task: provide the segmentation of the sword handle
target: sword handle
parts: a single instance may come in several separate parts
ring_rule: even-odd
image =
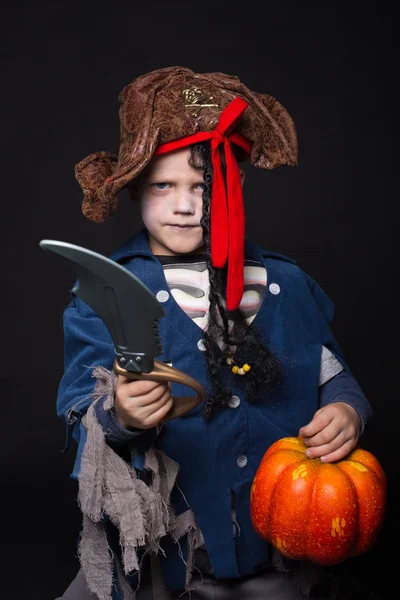
[[[154,360],[154,367],[152,371],[148,373],[135,373],[121,368],[116,359],[114,362],[114,370],[117,374],[122,375],[130,379],[159,381],[164,382],[169,381],[181,384],[190,387],[196,391],[196,396],[173,396],[173,406],[162,421],[162,423],[181,416],[201,403],[204,399],[205,391],[202,385],[194,378],[185,373],[158,360]]]

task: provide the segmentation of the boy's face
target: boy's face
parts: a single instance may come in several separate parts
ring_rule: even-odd
[[[202,195],[204,187],[203,172],[192,168],[187,161],[190,153],[188,147],[167,154],[154,157],[141,176],[137,188],[137,194],[140,204],[140,209],[143,222],[148,232],[151,250],[156,255],[167,255],[171,256],[204,251],[202,229],[199,222],[202,216]]]

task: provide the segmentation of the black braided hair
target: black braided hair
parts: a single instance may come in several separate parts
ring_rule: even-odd
[[[205,351],[211,382],[211,392],[206,399],[204,410],[205,417],[210,420],[220,408],[227,404],[232,394],[228,386],[234,376],[236,385],[242,386],[246,390],[248,402],[256,402],[263,391],[279,391],[283,383],[283,369],[279,358],[264,346],[255,327],[247,323],[241,312],[237,310],[234,315],[234,323],[230,332],[227,312],[225,307],[226,269],[214,268],[211,261],[210,242],[210,205],[213,174],[209,142],[192,145],[189,163],[193,168],[203,170],[205,186],[203,193],[203,212],[201,222],[206,255],[206,263],[209,275],[209,316],[208,327],[204,336]],[[234,357],[235,363],[242,364],[247,363],[252,368],[243,376],[233,374],[226,360],[231,357],[233,348],[235,348]],[[244,160],[244,156],[239,152],[235,155],[239,161]]]

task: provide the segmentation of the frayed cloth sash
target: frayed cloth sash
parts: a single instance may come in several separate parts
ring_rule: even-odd
[[[144,468],[151,473],[151,483],[147,484],[137,478],[135,470],[107,445],[104,433],[96,418],[94,407],[101,397],[107,396],[103,406],[106,410],[112,408],[117,375],[103,367],[97,367],[92,370],[96,381],[93,393],[93,401],[82,421],[87,433],[87,439],[82,456],[79,478],[78,502],[83,515],[83,523],[78,552],[80,562],[90,590],[98,596],[99,600],[112,600],[114,561],[119,581],[125,600],[134,600],[135,593],[124,576],[140,569],[138,550],[149,552],[154,556],[161,552],[160,539],[169,533],[176,542],[184,535],[188,533],[188,544],[186,586],[189,587],[193,565],[193,552],[205,542],[195,521],[193,512],[189,510],[176,517],[170,502],[171,493],[176,481],[179,465],[162,451],[152,447],[145,454]],[[109,546],[103,521],[106,514],[119,531],[122,560],[121,566]],[[157,598],[169,598],[160,592]],[[161,588],[159,580],[156,587]]]

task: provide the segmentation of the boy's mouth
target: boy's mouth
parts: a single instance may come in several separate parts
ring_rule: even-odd
[[[169,227],[177,228],[182,229],[191,229],[197,227],[199,226],[196,224],[191,224],[193,225],[187,224],[184,225],[180,224],[168,224]]]

